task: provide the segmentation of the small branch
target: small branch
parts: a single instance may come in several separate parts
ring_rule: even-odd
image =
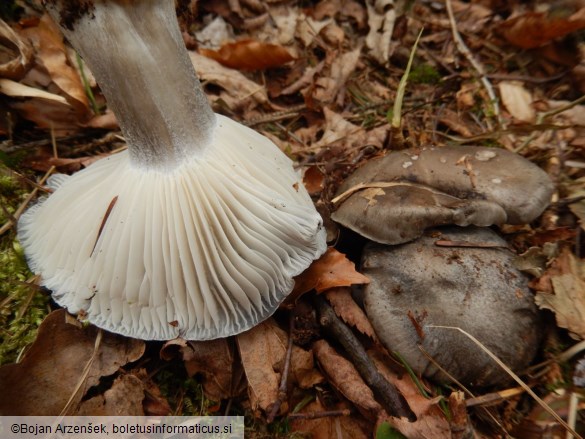
[[[494,114],[496,117],[500,126],[504,126],[501,116],[497,97],[493,88],[482,65],[477,61],[463,40],[458,31],[456,22],[452,7],[451,0],[446,0],[446,6],[453,37],[455,43],[460,53],[463,54],[477,72],[482,84],[484,87],[491,101]]]
[[[287,396],[287,381],[289,373],[292,355],[293,345],[294,315],[290,315],[288,343],[280,385],[278,391],[277,400],[271,405],[271,409],[267,419],[267,423],[272,423],[279,412],[281,406]]]
[[[289,414],[288,417],[290,419],[314,419],[327,417],[348,416],[353,412],[349,409],[344,409],[342,410],[325,411],[319,412],[297,413]]]
[[[323,328],[342,345],[360,375],[372,390],[379,400],[380,403],[389,415],[396,417],[402,417],[406,418],[410,421],[414,421],[416,417],[402,396],[394,386],[384,378],[384,377],[377,369],[367,354],[364,348],[354,334],[337,316],[330,305],[327,303],[323,297],[319,296],[316,298],[318,311],[320,315],[320,323]]]

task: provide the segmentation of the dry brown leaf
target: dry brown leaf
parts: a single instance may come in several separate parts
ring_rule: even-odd
[[[498,86],[499,86],[500,94],[503,104],[511,115],[516,119],[523,122],[534,122],[536,117],[536,112],[533,106],[532,107],[533,99],[531,93],[525,88],[522,82],[518,81],[501,81]]]
[[[206,83],[211,83],[220,87],[224,90],[218,95],[230,109],[234,110],[246,106],[254,106],[258,104],[267,103],[268,99],[265,87],[258,84],[248,79],[240,72],[223,66],[218,62],[199,54],[195,52],[188,52],[192,62],[196,67],[200,79]]]
[[[315,84],[315,89],[312,97],[317,100],[324,103],[330,103],[339,98],[338,94],[344,89],[345,85],[351,74],[355,71],[361,52],[361,46],[352,51],[345,53],[340,56],[335,56],[331,64],[330,72],[328,77],[322,77],[317,80]]]
[[[369,283],[369,279],[355,270],[355,264],[348,260],[345,255],[330,247],[324,255],[318,260],[313,262],[307,270],[295,278],[295,287],[291,294],[294,298],[313,289],[319,293],[331,288],[349,286],[355,284],[365,284]]]
[[[33,50],[31,45],[25,40],[20,37],[10,26],[0,19],[0,77],[16,80],[20,79],[32,65],[33,57]]]
[[[366,38],[366,46],[369,48],[372,55],[380,64],[386,64],[392,52],[392,35],[397,17],[395,6],[393,0],[367,0],[366,2],[368,17],[369,32]]]
[[[543,12],[529,12],[522,15],[511,18],[501,24],[500,29],[505,38],[511,43],[519,47],[526,49],[536,48],[544,45],[556,39],[561,38],[571,33],[585,28],[585,7],[574,14],[566,18],[550,16]]]
[[[370,351],[369,353],[379,371],[389,382],[395,386],[404,397],[412,411],[415,413],[417,419],[413,422],[409,422],[406,418],[395,418],[387,415],[385,411],[381,412],[378,420],[377,425],[385,421],[401,432],[404,435],[410,439],[430,439],[447,437],[451,437],[451,430],[448,422],[438,405],[441,397],[429,399],[421,395],[415,384],[408,374],[403,374],[400,378],[387,366],[388,358],[384,355],[377,351]]]
[[[218,62],[225,66],[235,69],[242,70],[261,70],[281,66],[293,60],[292,55],[283,47],[275,44],[265,43],[250,39],[246,39],[225,44],[217,51],[206,49],[200,49],[201,54]]]
[[[555,294],[539,291],[534,299],[540,308],[548,309],[554,312],[558,326],[568,329],[571,336],[576,339],[585,339],[585,264],[570,252],[569,248],[564,248],[559,256],[553,263],[545,275],[550,281]]]
[[[127,374],[117,377],[111,388],[105,391],[103,395],[98,395],[82,402],[76,415],[81,416],[144,416],[144,412],[142,402],[145,397],[145,387],[142,381],[137,377],[131,374]]]
[[[288,343],[288,335],[270,319],[236,337],[242,362],[248,381],[248,391],[252,408],[256,413],[260,409],[266,412],[277,399],[278,391]],[[311,353],[293,345],[288,383],[291,384],[296,383],[302,388],[308,388],[322,381],[323,377],[314,367],[313,357]],[[285,411],[289,408],[284,403],[280,410]]]
[[[373,392],[365,383],[352,363],[340,355],[324,340],[319,340],[313,344],[313,350],[317,360],[328,377],[331,384],[336,388],[350,401],[354,404],[363,416],[370,420],[375,420],[383,410],[379,403],[374,398]]]
[[[310,195],[316,195],[320,193],[323,189],[324,185],[325,176],[318,166],[314,165],[306,169],[303,175],[303,183]]]
[[[32,43],[36,51],[37,64],[34,69],[43,69],[49,76],[51,80],[62,93],[67,100],[76,110],[80,120],[85,120],[90,116],[89,103],[82,82],[76,69],[69,64],[67,52],[62,36],[56,25],[48,15],[44,15],[39,22],[39,26],[26,28],[23,33]],[[23,81],[29,85],[36,85],[33,76],[29,74]],[[58,90],[48,90],[56,93]]]
[[[192,377],[199,373],[202,377],[203,390],[211,400],[218,401],[239,396],[244,390],[240,384],[241,369],[235,360],[233,348],[227,338],[208,341],[188,341],[181,339],[175,339],[167,342],[161,349],[161,359],[170,360],[174,355],[172,350],[178,347],[185,365],[188,376]]]
[[[63,105],[69,107],[67,100],[62,96],[22,84],[18,82],[7,79],[0,78],[0,93],[10,97],[27,98],[38,98],[58,103]]]
[[[84,370],[94,354],[94,346],[99,329],[93,326],[82,327],[66,322],[67,311],[60,309],[48,315],[39,328],[37,338],[20,363],[4,365],[0,369],[0,386],[2,393],[0,400],[0,415],[40,415],[54,416],[60,414],[84,374]],[[83,384],[73,400],[75,407],[89,388],[98,384],[101,377],[111,375],[128,362],[136,361],[143,355],[145,346],[143,341],[121,337],[104,331],[100,345]]]
[[[333,288],[325,292],[326,297],[331,304],[336,314],[344,321],[351,326],[355,327],[360,332],[368,336],[373,340],[377,342],[378,340],[370,321],[363,310],[357,304],[353,299],[351,295],[351,289],[347,287],[340,287],[338,288]]]
[[[359,416],[354,415],[348,416],[332,416],[310,419],[296,418],[291,421],[291,425],[292,431],[299,432],[304,435],[309,434],[312,439],[367,439],[372,437],[372,425]],[[330,408],[325,408],[318,400],[309,404],[302,409],[300,413],[321,413],[332,409]],[[340,410],[346,409],[344,405],[339,404],[335,409]]]
[[[447,109],[442,110],[438,116],[438,121],[446,126],[453,131],[459,134],[463,137],[471,137],[474,135],[473,128],[467,124],[465,118],[461,117],[461,115],[456,112],[446,108]]]

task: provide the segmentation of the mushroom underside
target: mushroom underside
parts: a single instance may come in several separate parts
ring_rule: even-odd
[[[289,160],[267,138],[219,114],[213,144],[201,155],[170,171],[146,170],[132,165],[126,152],[103,159],[69,178],[54,179],[60,185],[54,193],[26,212],[19,222],[19,237],[32,270],[41,274],[43,285],[52,290],[54,299],[73,313],[79,313],[90,322],[110,331],[137,338],[165,340],[180,336],[187,339],[213,339],[244,331],[268,317],[292,289],[293,278],[325,251],[326,245],[322,223]]]

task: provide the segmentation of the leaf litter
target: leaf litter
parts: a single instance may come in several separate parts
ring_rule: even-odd
[[[175,380],[196,380],[207,398],[220,403],[213,411],[237,406],[262,422],[278,399],[283,382],[287,393],[278,410],[281,420],[290,415],[289,431],[311,432],[316,438],[369,437],[395,429],[407,437],[457,437],[460,430],[492,437],[506,428],[520,438],[544,425],[537,408],[521,396],[508,397],[493,407],[465,407],[465,398],[453,387],[438,388],[418,376],[412,376],[380,346],[359,301],[359,290],[351,287],[369,282],[354,263],[359,259],[360,238],[348,241],[328,218],[334,192],[349,173],[369,158],[410,145],[441,146],[450,142],[478,143],[517,151],[548,171],[558,185],[553,205],[538,221],[524,227],[501,227],[512,248],[523,257],[518,263],[531,277],[537,303],[557,320],[548,327],[547,350],[556,351],[583,339],[584,298],[583,247],[585,176],[585,108],[579,98],[585,91],[585,64],[582,45],[576,37],[583,28],[583,8],[573,1],[560,6],[546,1],[535,10],[516,1],[495,7],[495,3],[451,1],[453,20],[443,4],[428,2],[325,0],[301,6],[228,0],[198,3],[198,15],[183,24],[192,59],[215,110],[252,125],[270,138],[305,169],[305,181],[327,225],[332,248],[296,280],[295,294],[270,320],[232,339],[203,342],[178,340],[152,345],[103,334],[96,354],[96,330],[65,323],[64,311],[51,312],[20,362],[0,367],[0,380],[9,397],[0,397],[0,411],[13,410],[17,399],[23,413],[58,414],[67,405],[71,413],[112,414],[168,413],[176,408],[187,412],[190,404],[168,405],[179,392],[170,390],[162,377],[172,372]],[[25,19],[0,26],[2,114],[0,160],[34,179],[34,173],[57,165],[62,172],[73,172],[117,148],[120,140],[92,141],[118,128],[88,70],[85,84],[78,63],[48,19],[28,10]],[[325,297],[341,320],[358,336],[381,373],[399,389],[418,419],[413,423],[387,414],[337,342],[323,333],[314,306],[315,294]],[[425,26],[402,103],[400,137],[390,126],[396,92],[418,31]],[[553,389],[571,383],[571,369],[583,359],[578,354],[574,362],[549,367],[548,373],[532,380],[532,388]],[[478,82],[478,70],[453,39],[454,27],[473,56],[486,69],[482,84],[489,81],[503,106],[499,121],[486,88]],[[553,399],[554,392],[540,391],[562,416],[569,417],[570,396]],[[283,377],[290,337],[294,340],[288,376]],[[276,435],[278,422],[249,431],[254,436],[264,429]],[[92,89],[100,114],[95,114],[86,92]],[[15,151],[28,159],[19,165],[8,158]],[[497,422],[483,420],[486,409]],[[447,405],[460,417],[451,419]],[[65,136],[78,133],[90,140]],[[51,339],[46,335],[49,327],[55,332]]]

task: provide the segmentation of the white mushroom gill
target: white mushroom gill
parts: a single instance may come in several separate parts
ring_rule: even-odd
[[[172,0],[108,0],[85,2],[86,10],[72,21],[66,9],[76,3],[69,0],[48,1],[47,7],[94,72],[111,107],[115,111],[128,143],[129,151],[103,159],[71,177],[53,179],[58,186],[53,194],[28,210],[19,222],[19,237],[32,270],[41,274],[43,284],[53,291],[53,299],[73,313],[81,313],[93,324],[116,333],[143,339],[211,339],[240,333],[270,316],[294,286],[293,278],[326,250],[323,224],[289,159],[268,139],[240,124],[211,112],[189,61],[178,28]]]

